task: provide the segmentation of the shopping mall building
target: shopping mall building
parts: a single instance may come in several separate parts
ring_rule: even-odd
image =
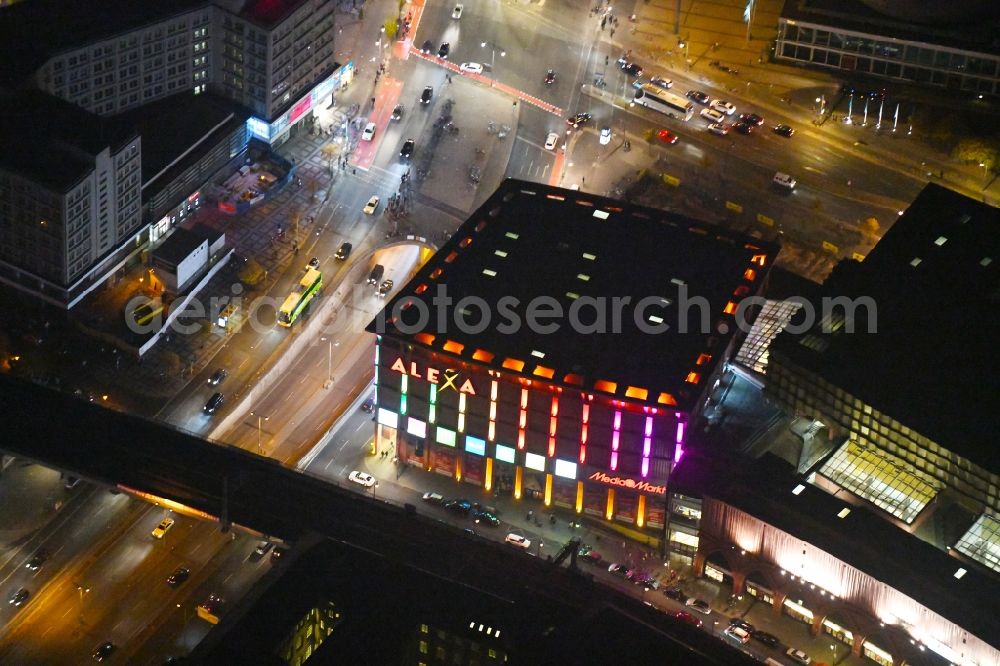
[[[508,180],[405,285],[367,329],[376,334],[377,449],[394,449],[400,462],[479,487],[483,493],[510,493],[529,509],[552,505],[661,534],[664,528],[667,485],[672,466],[680,459],[690,429],[748,324],[737,325],[737,316],[752,321],[753,313],[739,308],[741,299],[761,294],[778,247],[667,212],[641,208],[579,192]]]

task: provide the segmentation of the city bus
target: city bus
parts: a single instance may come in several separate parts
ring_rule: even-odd
[[[322,273],[317,269],[311,266],[307,266],[304,273],[295,287],[285,300],[278,312],[278,323],[283,326],[290,327],[309,304],[314,296],[322,286]]]
[[[650,84],[645,84],[635,92],[634,102],[673,117],[678,117],[685,121],[690,120],[693,115],[694,104],[685,98]]]

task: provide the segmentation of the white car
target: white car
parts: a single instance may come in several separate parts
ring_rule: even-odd
[[[649,81],[649,83],[662,89],[668,90],[672,87],[673,83],[672,81],[664,78],[658,77],[652,77]]]
[[[600,131],[599,141],[601,145],[607,145],[610,141],[612,137],[611,128],[609,127],[603,127]]]
[[[369,122],[365,127],[362,133],[361,139],[365,141],[371,141],[375,135],[376,129],[376,123]]]
[[[726,115],[723,113],[714,109],[708,108],[701,110],[700,115],[703,118],[707,120],[711,123],[720,123],[726,119]]]
[[[469,62],[467,63],[462,63],[460,66],[460,70],[467,73],[482,74],[484,68],[482,64],[474,62]]]
[[[379,206],[380,200],[378,196],[372,196],[368,201],[363,210],[364,213],[370,215],[374,214],[378,207]]]
[[[776,185],[789,190],[793,190],[798,182],[790,175],[782,172],[776,172],[773,178],[773,183]]]
[[[811,659],[807,654],[794,648],[788,648],[785,654],[795,662],[808,666],[811,664]]]
[[[173,519],[165,517],[151,533],[152,537],[158,539],[162,539],[167,532],[172,528],[175,523]]]
[[[353,482],[368,488],[372,487],[376,484],[376,480],[372,475],[358,471],[353,471],[349,474],[348,479]]]
[[[457,20],[461,18],[464,8],[464,4],[456,4],[453,10],[452,14],[452,18]]]
[[[444,500],[443,496],[437,493],[433,492],[425,492],[422,497],[423,500],[429,502],[433,503],[442,504]]]
[[[728,115],[733,115],[737,108],[732,104],[726,101],[717,99],[712,101],[710,105],[710,108],[725,114]]]
[[[731,126],[725,124],[721,122],[717,122],[709,125],[708,130],[712,133],[720,136],[724,136],[728,134]]]
[[[547,150],[554,150],[558,144],[559,136],[557,133],[553,132],[548,134],[545,142],[544,147]]]
[[[525,550],[530,549],[531,541],[525,537],[514,533],[509,533],[505,538],[505,542],[509,544]]]

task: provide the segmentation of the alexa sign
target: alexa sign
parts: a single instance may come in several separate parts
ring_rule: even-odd
[[[441,370],[428,366],[422,370],[414,360],[408,364],[399,356],[391,366],[391,370],[419,379],[424,379],[430,383],[439,386],[442,391],[449,388],[455,391],[475,396],[476,392],[469,378],[458,385],[458,372],[453,369]]]

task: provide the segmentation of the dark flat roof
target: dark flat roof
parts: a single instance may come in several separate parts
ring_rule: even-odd
[[[158,0],[154,2],[130,0],[31,0],[17,3],[0,11],[0,52],[4,53],[0,61],[0,81],[12,85],[18,84],[44,64],[50,57],[67,50],[89,44],[209,4],[208,0]]]
[[[823,333],[815,327],[803,336],[785,332],[777,337],[772,349],[865,401],[910,428],[995,473],[1000,472],[1000,448],[994,443],[1000,424],[997,397],[1000,393],[1000,357],[996,347],[1000,334],[996,309],[1000,287],[1000,210],[930,183],[861,264],[852,260],[838,265],[821,288],[825,296],[871,297],[877,305],[877,334],[867,334],[865,310],[860,310],[855,334]],[[823,344],[806,346],[807,342],[819,340]]]
[[[697,497],[709,496],[739,509],[768,524],[815,546],[901,592],[995,647],[1000,648],[1000,616],[983,610],[995,606],[999,588],[998,580],[982,568],[971,566],[892,524],[863,506],[850,505],[795,476],[791,465],[770,453],[755,461],[733,454],[689,449],[671,476],[671,492]],[[968,570],[960,580],[953,577],[959,567]],[[845,507],[851,512],[843,519],[836,516]],[[797,496],[791,493],[798,484],[804,488]]]
[[[182,261],[196,248],[203,242],[208,240],[203,234],[178,226],[161,244],[152,250],[152,254],[156,257],[172,263],[176,265]]]
[[[456,304],[464,297],[481,298],[493,312],[491,325],[481,332],[461,331],[455,324],[455,308],[449,309],[447,330],[438,333],[436,313],[422,326],[404,327],[420,307],[404,311],[401,322],[387,318],[385,334],[462,360],[538,380],[691,411],[705,385],[697,383],[710,376],[722,358],[735,331],[731,316],[723,312],[739,290],[758,294],[778,251],[778,245],[750,238],[672,213],[579,192],[508,179],[460,228],[446,244],[388,304],[383,315],[408,302],[421,303],[433,314],[432,299],[441,285]],[[498,332],[498,326],[510,321],[500,299],[518,298],[514,311],[525,322],[528,302],[546,296],[565,313],[585,302],[585,297],[607,298],[607,334],[573,330],[570,317],[557,318],[558,331],[546,332],[523,325],[515,331]],[[645,332],[635,323],[635,305],[647,297],[652,305],[639,314],[661,316],[669,330],[655,334]],[[616,330],[611,298],[629,297]],[[684,301],[701,298],[707,305],[708,330],[701,330],[702,308]],[[595,321],[594,307],[582,307],[578,319],[585,324]],[[479,308],[471,307],[470,322],[477,322]],[[377,333],[382,314],[367,329]]]
[[[236,126],[244,123],[251,113],[240,105],[210,93],[196,94],[188,91],[134,109],[114,117],[124,124],[135,127],[142,137],[142,179],[144,187],[148,186],[153,178],[203,138],[206,142],[197,150],[186,156],[159,177],[167,176],[166,182],[170,182],[170,175],[189,166],[191,162],[199,160],[205,151],[212,147],[224,136],[233,131]]]
[[[1000,30],[1000,14],[997,10],[997,5],[976,0],[962,0],[951,5],[951,11],[941,11],[942,3],[902,2],[884,2],[887,8],[898,10],[899,15],[918,16],[923,6],[931,8],[925,22],[907,21],[879,12],[860,0],[786,0],[779,16],[788,20],[810,23],[903,40],[928,43],[960,49],[995,54],[1000,53],[1000,46],[994,38]]]
[[[23,90],[8,94],[0,93],[0,162],[5,169],[22,174],[59,191],[64,191],[77,182],[94,168],[94,157],[108,147],[113,153],[138,135],[135,131],[115,120],[103,118],[41,91]]]
[[[265,28],[273,28],[307,0],[243,0],[239,15]],[[229,4],[227,2],[219,2],[223,5]]]

